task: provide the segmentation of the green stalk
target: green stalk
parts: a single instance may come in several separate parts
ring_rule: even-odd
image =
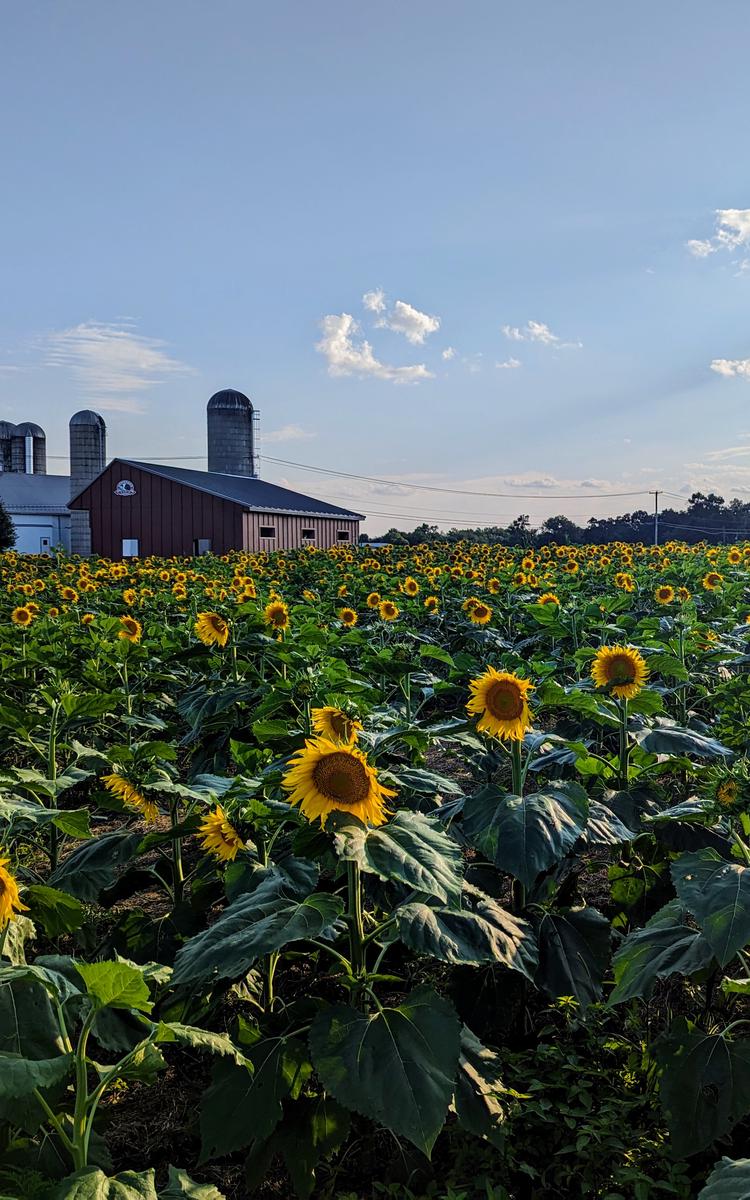
[[[514,795],[522,796],[524,788],[524,772],[522,756],[522,740],[514,740],[511,744],[511,759],[512,781],[511,790]],[[512,886],[511,906],[514,914],[519,914],[526,906],[526,887],[520,881],[514,880]]]
[[[182,851],[182,838],[176,837],[173,843],[173,860],[172,864],[173,874],[173,900],[175,908],[182,900],[185,881]],[[179,801],[173,801],[170,805],[170,816],[173,830],[179,823]]]
[[[79,1170],[87,1166],[87,1118],[88,1100],[87,1044],[96,1015],[96,1010],[92,1008],[85,1020],[80,1034],[75,1054],[75,1101],[73,1119],[73,1134],[71,1151],[74,1169]]]
[[[47,769],[48,778],[52,783],[56,782],[57,774],[57,721],[60,708],[59,702],[55,701],[53,706],[48,740]],[[59,832],[55,824],[50,822],[50,843],[49,850],[51,871],[55,870],[58,864],[59,856]],[[53,793],[53,803],[56,808],[56,797]]]
[[[619,778],[618,785],[620,789],[627,789],[629,769],[629,748],[627,724],[628,718],[628,700],[624,698],[619,701],[619,715],[620,719],[619,730]]]
[[[350,958],[354,976],[361,976],[364,972],[364,931],[362,905],[362,893],[359,863],[347,861],[348,904],[347,921],[349,928]]]

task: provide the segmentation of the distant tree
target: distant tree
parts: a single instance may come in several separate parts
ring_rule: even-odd
[[[582,531],[576,523],[564,515],[558,515],[547,518],[539,529],[537,536],[537,541],[542,544],[554,541],[561,545],[574,544],[580,541],[582,537]]]
[[[530,527],[530,519],[528,515],[520,515],[510,523],[505,532],[505,540],[507,545],[529,547],[533,542],[533,532]]]
[[[395,528],[392,528],[384,534],[380,540],[392,544],[404,545],[408,544],[406,535]]]
[[[14,547],[16,543],[16,533],[8,511],[0,499],[0,551],[5,551]]]
[[[358,539],[358,544],[363,545],[368,544],[370,541],[369,535],[364,532],[360,532]]]

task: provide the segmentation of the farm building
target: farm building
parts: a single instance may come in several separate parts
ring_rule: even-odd
[[[337,544],[358,542],[361,515],[251,476],[199,471],[117,458],[70,502],[71,510],[89,513],[92,552],[110,558],[151,555],[186,556],[210,552],[220,554],[233,549],[253,551],[287,550],[310,544],[324,548]]]

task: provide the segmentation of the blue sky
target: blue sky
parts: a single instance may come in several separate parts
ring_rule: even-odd
[[[205,452],[205,401],[218,387],[238,386],[261,408],[262,449],[270,457],[394,481],[394,486],[320,475],[266,460],[263,475],[368,512],[370,533],[396,525],[504,522],[523,511],[537,520],[561,510],[577,518],[650,505],[648,495],[618,498],[597,493],[718,488],[727,496],[750,497],[750,187],[747,166],[749,5],[743,2],[690,0],[509,4],[499,0],[381,0],[380,5],[292,0],[131,0],[119,6],[92,0],[29,0],[4,7],[0,38],[0,158],[4,183],[0,197],[0,419],[36,419],[46,428],[50,454],[65,455],[67,418],[78,407],[95,407],[106,416],[110,454],[191,459]],[[498,498],[416,490],[410,484],[509,494]]]

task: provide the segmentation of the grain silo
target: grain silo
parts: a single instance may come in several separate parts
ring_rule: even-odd
[[[17,434],[16,426],[12,423],[7,421],[0,421],[0,471],[4,472],[8,472],[12,470],[12,453],[13,441]]]
[[[42,475],[46,474],[46,436],[43,429],[38,425],[32,422],[23,422],[16,427],[16,433],[13,444],[14,454],[14,460],[19,463],[12,468],[27,474]]]
[[[69,423],[70,446],[71,498],[75,496],[103,471],[106,464],[106,426],[102,416],[91,410],[81,410],[72,416]],[[91,555],[91,534],[88,512],[72,510],[71,515],[71,550],[74,554]]]
[[[233,389],[225,389],[214,394],[207,404],[208,471],[238,476],[258,477],[258,415],[249,398],[242,393]]]

